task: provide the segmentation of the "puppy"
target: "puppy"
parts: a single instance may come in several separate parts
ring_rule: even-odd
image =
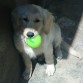
[[[29,79],[31,77],[32,69],[32,64],[30,59],[35,58],[39,55],[43,53],[45,57],[46,65],[46,74],[49,76],[53,75],[55,71],[54,61],[53,48],[54,46],[56,54],[56,55],[60,57],[62,57],[62,54],[60,46],[61,44],[61,32],[59,26],[54,22],[54,18],[52,14],[53,13],[51,13],[45,9],[44,9],[39,6],[31,4],[27,5],[25,5],[17,7],[12,13],[13,24],[14,30],[14,39],[15,45],[17,49],[21,54],[24,60],[25,65],[26,67],[25,72],[27,73],[24,77],[25,79]],[[27,45],[26,44],[24,40],[26,39],[24,38],[32,37],[38,34],[39,34],[40,34],[42,38],[42,44],[37,48],[32,48]]]

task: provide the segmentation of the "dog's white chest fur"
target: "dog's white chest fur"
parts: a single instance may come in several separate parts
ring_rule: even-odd
[[[23,44],[24,51],[27,55],[28,56],[31,58],[35,58],[36,56],[36,54],[33,49],[26,44],[24,40],[22,40],[22,44]]]
[[[31,58],[35,58],[36,56],[36,55],[33,49],[31,48],[27,45],[26,44],[24,40],[24,37],[23,39],[21,35],[15,35],[14,40],[16,47],[20,52],[25,54]]]
[[[24,46],[24,50],[27,55],[31,58],[35,58],[36,56],[36,55],[33,49],[28,46]]]

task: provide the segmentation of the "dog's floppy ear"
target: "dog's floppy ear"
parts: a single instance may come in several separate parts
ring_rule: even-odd
[[[52,26],[54,22],[54,16],[51,14],[53,13],[51,13],[45,9],[44,9],[43,13],[44,17],[44,33],[47,34],[49,33],[50,29]]]
[[[19,22],[16,10],[13,10],[11,14],[11,19],[12,17],[11,21],[12,20],[14,30],[18,29],[19,23]]]

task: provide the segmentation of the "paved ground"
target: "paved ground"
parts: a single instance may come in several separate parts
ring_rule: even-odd
[[[56,66],[56,71],[54,75],[55,76],[47,77],[45,73],[45,69],[44,65],[41,65],[37,64],[34,72],[32,77],[29,82],[30,83],[83,83],[83,78],[82,80],[83,76],[83,65],[82,67],[83,63],[83,60],[80,60],[72,56],[68,57],[68,59],[58,61],[57,65]]]

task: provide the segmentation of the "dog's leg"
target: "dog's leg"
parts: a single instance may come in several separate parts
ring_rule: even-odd
[[[62,54],[61,47],[59,45],[56,49],[55,47],[55,55],[56,55],[58,59],[62,59],[63,55]]]
[[[46,52],[44,52],[46,64],[46,74],[49,76],[53,75],[55,71],[54,62],[53,49],[52,45],[48,46],[47,49],[46,47],[44,51]]]
[[[30,57],[24,53],[23,55],[22,55],[24,60],[25,66],[25,70],[23,74],[24,78],[24,79],[29,80],[30,76],[31,78],[32,70],[32,63]]]

